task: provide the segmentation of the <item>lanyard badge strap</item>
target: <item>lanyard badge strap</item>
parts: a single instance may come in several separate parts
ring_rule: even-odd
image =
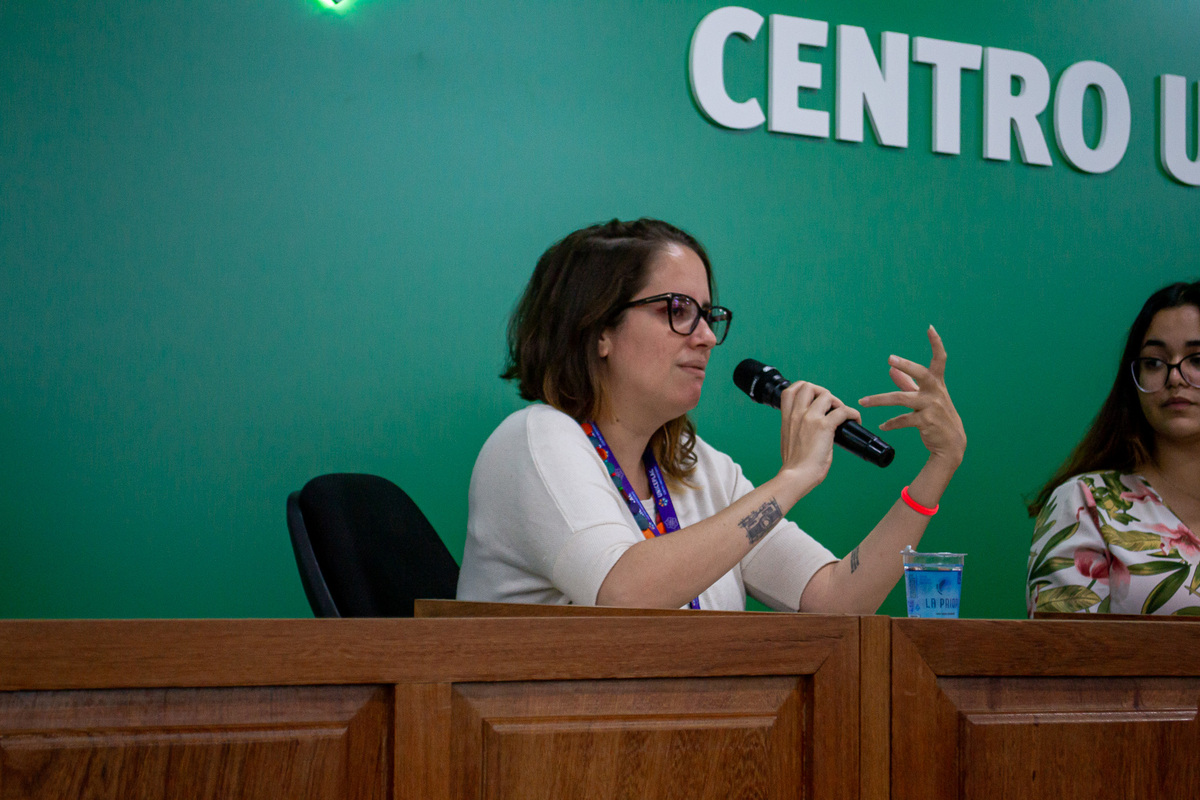
[[[591,421],[580,423],[583,430],[595,448],[618,492],[622,496],[644,537],[648,539],[679,530],[680,526],[665,480],[650,447],[644,451],[643,460],[647,470],[647,475],[654,497],[656,514],[660,522],[655,524],[608,446],[598,425]],[[700,609],[699,601],[697,597],[688,604],[691,609]]]

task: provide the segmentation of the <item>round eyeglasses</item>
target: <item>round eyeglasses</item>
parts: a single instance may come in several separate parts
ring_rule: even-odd
[[[632,301],[618,308],[618,311],[633,307],[659,302],[666,302],[670,329],[679,335],[688,336],[694,332],[701,318],[705,320],[716,338],[716,345],[720,345],[726,338],[732,318],[732,312],[725,307],[712,305],[704,307],[695,299],[685,294],[669,292]]]
[[[1168,382],[1171,370],[1178,370],[1181,378],[1186,384],[1194,388],[1200,388],[1200,353],[1190,355],[1176,363],[1169,363],[1159,358],[1145,357],[1134,359],[1131,364],[1132,375],[1137,389],[1144,393],[1152,393],[1162,390]]]

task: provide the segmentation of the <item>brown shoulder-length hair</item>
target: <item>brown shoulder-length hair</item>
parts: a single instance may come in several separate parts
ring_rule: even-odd
[[[1131,364],[1140,352],[1146,334],[1155,315],[1161,310],[1188,305],[1200,307],[1200,282],[1178,282],[1158,290],[1149,297],[1130,328],[1110,392],[1085,435],[1066,460],[1026,507],[1031,518],[1039,514],[1057,486],[1074,475],[1099,470],[1132,471],[1155,457],[1155,435],[1141,408],[1137,389],[1132,379]]]
[[[603,332],[619,322],[624,306],[649,282],[648,265],[654,256],[672,244],[691,248],[704,264],[711,297],[715,300],[715,288],[709,256],[697,240],[687,233],[663,221],[642,218],[635,221],[614,220],[575,231],[550,247],[539,259],[532,276],[509,321],[507,333],[508,359],[501,378],[517,381],[521,398],[543,402],[581,422],[598,416],[605,408],[605,396],[599,377],[598,341]],[[695,427],[686,414],[667,423],[652,436],[651,447],[665,476],[684,484],[695,467]]]

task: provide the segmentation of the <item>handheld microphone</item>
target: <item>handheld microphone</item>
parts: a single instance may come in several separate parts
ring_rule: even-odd
[[[733,382],[754,401],[780,409],[781,392],[792,384],[774,368],[753,359],[745,359],[734,369]],[[896,452],[891,446],[856,422],[846,421],[835,430],[834,442],[858,456],[880,467],[887,467],[892,461]]]

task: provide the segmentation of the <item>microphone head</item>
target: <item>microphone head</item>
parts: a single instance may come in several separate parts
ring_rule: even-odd
[[[736,367],[733,374],[733,380],[736,386],[748,395],[752,395],[752,387],[756,379],[766,367],[768,366],[754,359],[747,358],[740,362]]]
[[[753,359],[745,359],[735,367],[733,378],[735,385],[749,396],[752,400],[779,408],[780,403],[780,394],[790,383],[774,368]]]

